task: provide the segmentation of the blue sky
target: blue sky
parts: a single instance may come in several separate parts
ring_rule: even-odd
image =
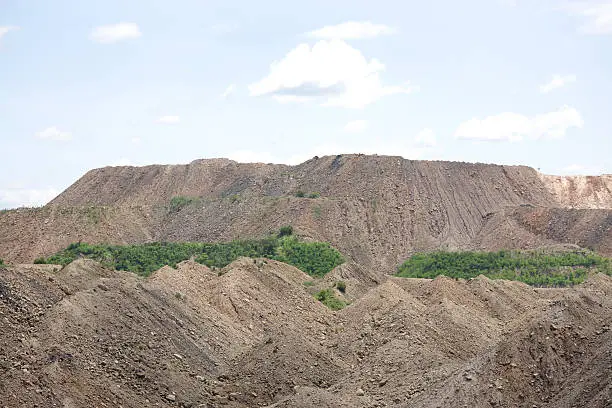
[[[612,0],[574,1],[545,0],[387,1],[312,0],[307,2],[268,1],[124,0],[0,0],[0,141],[3,153],[0,168],[0,208],[45,204],[89,169],[110,165],[142,165],[156,163],[185,163],[198,158],[227,157],[242,161],[297,163],[316,155],[348,153],[394,154],[412,159],[445,160],[528,165],[550,174],[612,174]]]

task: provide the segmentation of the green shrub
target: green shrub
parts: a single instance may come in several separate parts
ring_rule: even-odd
[[[312,276],[319,277],[323,276],[345,261],[339,252],[327,243],[315,242],[300,242],[294,237],[285,237],[280,240],[280,245],[277,247],[274,259],[293,265]]]
[[[47,262],[47,260],[43,257],[38,257],[40,258],[36,258],[33,262],[35,264],[49,264],[52,262]]]
[[[299,190],[295,192],[295,196],[301,198],[305,197],[305,193],[303,191]]]
[[[335,284],[335,286],[340,292],[345,293],[346,291],[346,283],[343,281],[337,281]]]
[[[334,293],[333,289],[330,288],[319,291],[316,295],[315,293],[315,298],[332,310],[336,311],[344,308],[347,304],[347,303],[336,297]]]
[[[199,202],[199,198],[195,197],[177,196],[172,197],[168,206],[168,213],[176,213],[180,211],[187,206]]]
[[[410,258],[399,267],[397,276],[419,278],[434,278],[440,275],[456,278],[470,279],[482,274],[492,279],[501,279],[521,281],[534,286],[548,286],[557,287],[573,285],[583,282],[591,271],[601,272],[612,275],[612,265],[611,260],[585,250],[559,252],[531,251],[466,252],[436,252],[424,254],[416,254]]]
[[[290,236],[293,234],[293,229],[291,225],[287,225],[289,226],[284,226],[280,228],[279,235],[279,237]]]
[[[238,240],[226,243],[200,243],[186,242],[178,243],[158,242],[134,245],[110,245],[106,244],[94,245],[79,242],[70,245],[65,249],[47,258],[39,258],[34,262],[39,263],[66,265],[78,258],[84,257],[93,259],[110,268],[134,272],[146,276],[166,265],[174,267],[180,262],[190,259],[213,268],[222,268],[240,257],[263,258],[273,259],[290,264],[313,276],[323,276],[344,261],[339,252],[328,244],[316,242],[302,242],[292,235],[282,237],[272,237],[256,240]]]
[[[309,287],[311,287],[315,285],[315,282],[311,280],[312,281],[307,281],[303,282],[304,286]]]
[[[1,257],[0,260],[0,267],[6,266],[3,259]]]
[[[316,199],[320,197],[320,193],[316,192],[311,192],[313,193],[308,194],[308,198],[315,199]]]

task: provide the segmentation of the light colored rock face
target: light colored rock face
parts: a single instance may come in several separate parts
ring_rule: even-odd
[[[539,174],[542,181],[547,189],[555,198],[562,207],[590,209],[612,209],[612,175],[590,176],[559,176]]]

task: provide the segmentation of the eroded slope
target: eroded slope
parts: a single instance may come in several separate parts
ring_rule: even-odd
[[[0,392],[5,407],[36,406],[190,406],[365,407],[394,406],[433,407],[468,406],[609,407],[612,400],[612,384],[609,373],[612,362],[612,279],[603,275],[593,276],[589,282],[571,289],[535,289],[520,283],[479,278],[465,282],[441,277],[434,280],[388,278],[342,311],[333,313],[313,298],[302,282],[311,278],[292,267],[272,261],[242,258],[225,268],[221,276],[191,261],[180,264],[177,270],[165,267],[147,279],[103,269],[92,261],[80,260],[57,272],[53,266],[21,266],[0,270]]]
[[[492,247],[533,248],[563,243],[587,245],[608,255],[612,242],[608,220],[611,209],[599,210],[602,216],[584,216],[579,223],[572,222],[572,234],[542,232],[542,228],[532,228],[512,215],[512,209],[526,207],[548,209],[561,207],[557,195],[535,170],[526,167],[444,162],[409,161],[398,157],[351,155],[340,155],[312,159],[298,166],[242,164],[222,159],[196,161],[188,165],[104,168],[91,171],[44,208],[7,211],[0,214],[0,257],[12,262],[31,262],[39,256],[47,256],[77,241],[96,243],[139,243],[153,241],[222,241],[263,236],[289,223],[303,236],[332,243],[351,260],[366,268],[388,273],[413,252],[440,249],[476,249]],[[173,209],[169,207],[172,198],[179,196],[193,197],[192,202],[183,207]],[[306,194],[319,193],[319,198],[295,197],[300,191]],[[554,219],[569,219],[563,208]],[[605,195],[597,194],[599,204],[605,205]],[[490,231],[493,225],[499,226],[499,231]]]

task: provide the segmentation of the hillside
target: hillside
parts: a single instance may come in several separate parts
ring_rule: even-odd
[[[579,208],[612,208],[612,175],[592,176],[562,176],[540,175],[544,183],[560,205],[564,207]]]
[[[6,407],[42,406],[209,407],[394,407],[481,407],[516,406],[609,408],[612,396],[610,377],[612,341],[612,279],[604,275],[592,276],[587,283],[568,289],[534,289],[519,282],[493,281],[483,277],[470,280],[389,278],[335,314],[315,300],[303,283],[311,277],[290,266],[272,261],[243,258],[225,268],[221,277],[204,266],[187,261],[178,265],[176,270],[166,266],[146,279],[132,274],[107,270],[92,261],[78,260],[59,271],[53,266],[19,266],[0,270],[0,394]],[[353,273],[354,282],[369,283],[370,277]]]
[[[573,407],[606,408],[612,404],[612,386],[609,375],[612,364],[612,278],[591,269],[580,272],[563,263],[563,271],[577,272],[566,281],[584,283],[563,289],[537,288],[516,282],[474,277],[470,259],[481,255],[463,254],[462,264],[452,260],[458,279],[438,276],[433,280],[391,276],[412,253],[438,250],[563,249],[582,247],[612,256],[612,197],[609,176],[562,178],[542,175],[529,167],[405,160],[397,157],[346,155],[314,158],[297,166],[237,163],[226,159],[201,160],[185,165],[93,169],[45,207],[0,212],[0,257],[14,265],[0,268],[0,405],[8,407],[36,406],[209,407],[477,407]],[[201,244],[258,238],[283,245],[328,246],[311,241],[326,241],[341,252],[327,270],[346,260],[323,277],[271,259],[224,256],[236,252],[228,246]],[[30,265],[35,258],[49,256],[76,242],[54,259],[64,265]],[[145,276],[108,269],[92,260],[79,258],[83,251],[114,267],[128,268]],[[290,225],[296,237],[275,237],[281,227]],[[334,312],[320,300],[332,300],[347,306]],[[181,243],[120,247],[115,244],[137,244],[163,241]],[[265,246],[269,258],[291,260]],[[500,274],[499,259],[490,258],[496,269],[478,273]],[[509,265],[504,273],[524,273]],[[200,258],[212,268],[193,261]]]
[[[198,160],[186,165],[131,167],[109,167],[90,171],[45,207],[6,211],[0,214],[0,257],[15,262],[29,262],[40,256],[47,256],[75,242],[126,244],[156,241],[227,241],[238,238],[259,237],[290,223],[301,236],[331,243],[353,261],[365,267],[376,267],[377,271],[388,273],[413,252],[440,249],[535,248],[545,246],[582,245],[608,255],[612,254],[610,177],[592,178],[580,185],[575,178],[545,177],[529,167],[428,161],[414,161],[387,156],[339,155],[315,158],[296,166],[238,163],[224,159]],[[170,206],[174,197],[188,197],[187,205],[177,208]],[[566,179],[581,187],[565,193],[562,187]]]

